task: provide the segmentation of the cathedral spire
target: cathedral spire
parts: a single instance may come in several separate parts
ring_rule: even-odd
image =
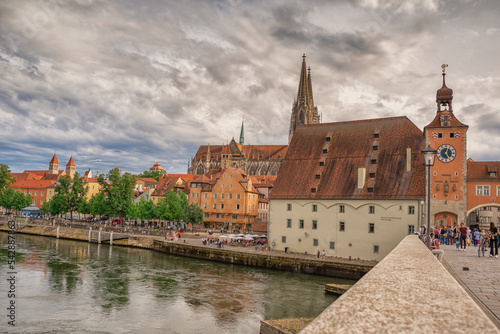
[[[239,144],[242,146],[244,146],[244,118],[242,121],[240,136]]]
[[[311,69],[307,68],[305,58],[307,57],[303,53],[303,58],[297,96],[293,103],[289,134],[289,145],[297,126],[304,124],[319,124],[319,118],[317,108],[314,106],[312,88]]]

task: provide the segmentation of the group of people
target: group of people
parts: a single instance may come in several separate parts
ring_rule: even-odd
[[[498,233],[498,229],[492,221],[489,230],[487,234],[484,230],[481,232],[476,228],[472,231],[462,223],[458,226],[439,229],[437,227],[427,235],[426,228],[422,226],[419,230],[419,234],[421,239],[434,254],[437,255],[439,261],[441,261],[444,254],[444,250],[440,249],[440,244],[446,244],[450,245],[454,243],[457,250],[466,251],[466,247],[472,242],[474,246],[478,246],[480,244],[481,238],[489,240],[490,252],[490,257],[498,257],[499,240]]]

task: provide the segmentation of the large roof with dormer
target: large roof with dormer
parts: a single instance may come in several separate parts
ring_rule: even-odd
[[[424,147],[424,138],[420,129],[406,117],[386,118],[330,123],[303,125],[298,127],[291,142],[285,159],[282,165],[270,197],[274,199],[305,199],[309,198],[324,199],[363,199],[367,198],[380,199],[424,198],[424,167],[422,163],[421,151]],[[362,188],[358,189],[358,168],[365,168],[367,178]],[[411,168],[407,173],[407,148],[411,148]]]

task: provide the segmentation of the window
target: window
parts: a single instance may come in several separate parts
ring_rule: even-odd
[[[39,195],[38,194],[37,190],[36,192],[35,190],[35,196]]]
[[[237,220],[237,214],[232,214],[232,218],[233,220]]]
[[[214,193],[214,199],[217,199],[217,193]]]
[[[291,228],[292,226],[292,220],[291,219],[287,219],[287,228]]]
[[[330,247],[328,248],[332,249],[335,249],[335,242],[330,242],[329,245],[330,243]]]
[[[207,203],[204,203],[204,208],[207,208]],[[155,197],[155,199],[156,199],[156,198]]]
[[[42,196],[44,196],[44,192],[42,190],[41,195]]]
[[[316,188],[311,188],[311,193],[316,193]]]
[[[240,194],[237,194],[236,199],[239,200],[240,200]]]
[[[34,204],[37,204],[37,200],[34,200]]]
[[[205,199],[207,199],[207,193],[205,193],[204,196]]]
[[[312,205],[312,210],[313,212],[317,212],[317,205],[315,204]]]
[[[286,243],[286,236],[282,236],[282,243]]]
[[[304,220],[299,220],[299,228],[302,229],[304,228]]]
[[[49,190],[49,194],[50,196],[52,191],[50,190]]]
[[[228,196],[231,201],[232,198],[232,194],[229,194]]]
[[[344,213],[345,211],[345,206],[344,205],[340,205],[339,207],[339,211],[340,213]]]
[[[224,199],[225,196],[224,195],[226,194],[222,193],[221,195],[221,199]]]
[[[379,246],[378,245],[374,245],[374,254],[378,254],[379,252]]]
[[[490,194],[490,186],[485,186],[483,187],[484,193],[485,196],[489,196]]]
[[[476,186],[476,195],[481,196],[483,195],[483,186]]]
[[[376,174],[374,172],[370,172],[369,174],[369,178],[374,179]]]
[[[374,225],[376,224],[372,223],[369,223],[369,233],[374,233]]]
[[[319,180],[321,176],[320,174],[316,174],[315,176],[316,180]]]
[[[221,210],[222,209],[224,209],[224,205],[222,202],[220,205]]]
[[[317,222],[318,221],[314,220],[312,222],[312,229],[316,229],[315,230],[317,229]]]
[[[229,188],[232,188],[234,186],[231,184],[230,183]]]
[[[443,138],[443,133],[438,133],[438,138]]]
[[[40,200],[40,204],[43,205],[43,200]]]
[[[497,196],[500,196],[500,186],[497,186]]]
[[[374,150],[372,151],[378,151],[378,145],[373,145],[372,149]]]
[[[455,133],[454,132],[450,132],[449,135],[450,138],[455,138]]]
[[[413,234],[415,233],[415,229],[414,225],[408,225],[408,234]]]
[[[323,167],[324,165],[324,161],[320,161],[319,164],[320,167]]]
[[[199,198],[199,193],[196,193],[196,198]]]
[[[318,246],[318,243],[319,245],[318,239],[313,239],[313,246]]]
[[[214,203],[213,205],[213,209],[216,209],[216,204]]]
[[[287,206],[287,211],[292,211],[292,204],[288,203]]]
[[[341,222],[339,223],[340,229],[338,230],[342,231],[345,231],[345,222]]]
[[[216,216],[217,220],[219,217],[219,213],[217,213]]]
[[[374,214],[375,212],[375,206],[369,206],[369,214]]]
[[[239,210],[240,208],[240,204],[237,204],[236,206],[236,210]]]
[[[326,142],[330,142],[331,141],[331,137],[329,136],[326,137]]]
[[[327,154],[328,153],[328,149],[324,148],[322,152],[324,153],[322,154]]]
[[[415,207],[413,206],[409,206],[408,209],[408,214],[415,214]]]
[[[222,188],[226,187],[225,186],[225,184],[222,184]]]
[[[209,213],[204,213],[204,218],[209,218]]]

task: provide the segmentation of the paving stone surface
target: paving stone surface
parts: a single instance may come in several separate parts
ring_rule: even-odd
[[[445,253],[443,259],[444,265],[450,272],[464,287],[468,292],[476,297],[476,301],[491,313],[490,319],[496,320],[497,327],[500,323],[500,258],[489,257],[489,247],[485,252],[485,256],[478,256],[478,248],[471,245],[467,247],[465,251],[457,251],[455,245],[440,245]],[[470,270],[463,270],[465,266]]]

